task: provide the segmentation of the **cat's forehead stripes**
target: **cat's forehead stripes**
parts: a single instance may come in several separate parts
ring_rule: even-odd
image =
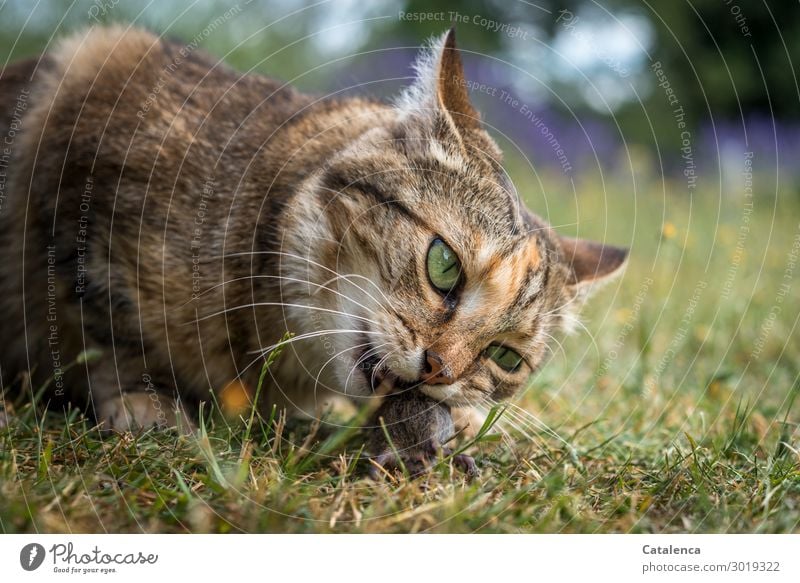
[[[547,284],[547,274],[549,269],[549,265],[544,259],[545,255],[542,252],[543,243],[534,235],[530,235],[526,246],[523,252],[526,258],[526,262],[527,266],[524,278],[521,284],[517,289],[517,292],[512,304],[520,309],[524,309],[528,307],[533,300],[543,291]]]

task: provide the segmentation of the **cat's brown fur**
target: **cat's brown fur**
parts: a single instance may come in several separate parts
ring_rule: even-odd
[[[103,350],[103,358],[68,370],[60,383],[77,397],[91,395],[99,420],[114,428],[175,423],[173,396],[193,407],[236,376],[254,386],[261,358],[288,330],[297,335],[271,372],[265,401],[312,412],[321,397],[334,392],[357,398],[372,394],[371,376],[406,387],[416,384],[428,396],[454,406],[472,406],[507,398],[521,388],[544,357],[547,336],[567,321],[592,284],[619,270],[627,254],[621,249],[562,238],[522,206],[500,165],[500,153],[470,104],[452,31],[434,43],[417,64],[418,79],[395,104],[361,99],[317,99],[268,78],[237,73],[210,58],[144,32],[116,26],[68,38],[41,59],[7,68],[0,77],[4,133],[19,94],[28,91],[31,99],[13,144],[6,201],[0,211],[2,250],[0,357],[4,385],[26,370],[33,372],[34,386],[89,347]],[[448,243],[461,259],[465,283],[446,299],[428,284],[424,254],[437,235]],[[482,354],[491,342],[506,342],[526,358],[520,372],[506,373]],[[437,355],[450,384],[425,383],[426,350]]]

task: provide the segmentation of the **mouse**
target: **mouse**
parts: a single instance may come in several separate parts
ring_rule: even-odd
[[[421,475],[434,465],[439,455],[448,456],[452,454],[452,449],[446,446],[456,435],[450,407],[415,390],[409,390],[384,396],[382,403],[373,415],[368,429],[367,450],[371,455],[372,465],[370,472],[375,479],[385,470],[396,470],[404,465],[412,476]],[[479,474],[474,458],[465,454],[458,454],[453,457],[454,463],[471,478]]]

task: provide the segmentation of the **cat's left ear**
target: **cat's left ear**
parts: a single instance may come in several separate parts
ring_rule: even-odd
[[[455,29],[452,28],[443,35],[433,40],[427,50],[420,55],[414,66],[417,74],[416,80],[402,95],[399,105],[403,108],[429,114],[439,112],[443,113],[458,131],[481,129],[480,115],[470,102],[467,84],[459,51],[456,46]]]
[[[626,264],[629,251],[624,248],[603,244],[583,239],[560,237],[560,243],[563,260],[570,266],[570,278],[568,284],[577,288],[582,294],[586,295],[601,284],[609,281],[622,272]]]

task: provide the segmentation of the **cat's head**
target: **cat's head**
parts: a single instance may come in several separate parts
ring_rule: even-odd
[[[559,236],[542,220],[525,209],[500,164],[500,150],[481,125],[480,119],[470,102],[453,30],[434,42],[417,62],[417,80],[388,111],[378,111],[374,128],[327,164],[316,182],[324,203],[315,252],[316,261],[328,268],[325,287],[335,286],[336,293],[328,293],[328,310],[350,314],[329,316],[332,327],[350,332],[329,336],[335,358],[328,363],[338,384],[349,394],[369,394],[385,381],[400,389],[414,386],[431,397],[453,405],[475,404],[505,398],[522,388],[543,359],[554,331],[565,326],[592,287],[621,270],[628,253],[623,249]]]

